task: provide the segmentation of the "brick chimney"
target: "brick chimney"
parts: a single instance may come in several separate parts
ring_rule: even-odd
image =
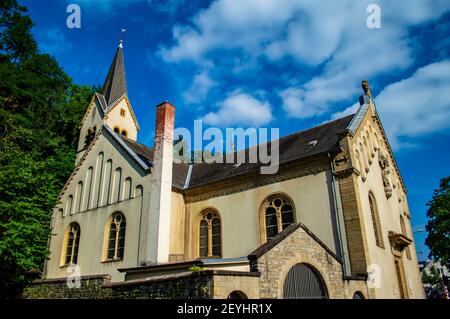
[[[173,144],[174,122],[175,107],[166,101],[157,106],[153,158],[153,164],[150,176],[151,180],[150,211],[148,229],[147,256],[147,263],[151,264],[160,263],[167,263],[169,260],[170,223],[171,211],[172,176],[173,156]]]

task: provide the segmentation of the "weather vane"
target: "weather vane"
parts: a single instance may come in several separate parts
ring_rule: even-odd
[[[123,43],[124,35],[126,31],[126,29],[122,27],[121,30],[121,34],[119,43],[119,47],[123,48],[121,47],[123,47]]]

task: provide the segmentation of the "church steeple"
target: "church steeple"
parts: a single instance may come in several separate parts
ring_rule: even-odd
[[[124,41],[120,40],[117,50],[105,81],[103,87],[102,93],[105,98],[106,102],[108,106],[118,98],[127,92],[125,73],[124,59],[123,54],[123,42]]]

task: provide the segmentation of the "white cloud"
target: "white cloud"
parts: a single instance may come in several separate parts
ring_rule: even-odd
[[[417,70],[412,76],[404,80],[389,85],[375,98],[375,102],[384,126],[390,138],[393,147],[396,149],[402,146],[401,138],[405,137],[409,138],[434,133],[450,127],[450,60],[446,60],[439,62],[430,64]]]
[[[204,71],[195,75],[192,81],[192,83],[189,89],[183,93],[183,97],[185,102],[189,104],[194,103],[199,103],[205,100],[211,88],[217,85],[217,82],[213,81],[210,77],[206,71]]]
[[[359,83],[364,78],[372,78],[398,70],[404,70],[410,66],[413,60],[413,53],[408,40],[408,27],[435,20],[450,9],[450,2],[446,0],[418,0],[411,4],[401,1],[377,0],[381,10],[382,29],[368,29],[365,23],[369,14],[365,10],[372,0],[357,1],[313,0],[286,0],[281,3],[277,0],[217,0],[206,9],[194,16],[190,25],[178,25],[173,28],[173,46],[163,47],[160,52],[165,61],[175,63],[186,61],[197,63],[201,69],[206,64],[224,65],[224,61],[238,64],[240,60],[235,56],[246,56],[246,64],[258,66],[254,61],[262,59],[273,64],[279,63],[284,58],[290,58],[299,70],[306,66],[310,68],[317,67],[319,74],[306,82],[293,85],[279,83],[284,87],[276,89],[283,100],[283,109],[292,117],[301,118],[327,114],[334,103],[345,101],[359,93]],[[225,68],[220,72],[249,72],[248,68],[242,68],[238,65]]]
[[[239,125],[247,127],[258,127],[262,125],[267,124],[272,120],[272,116],[270,104],[266,101],[260,100],[246,93],[236,91],[232,93],[224,100],[218,104],[219,108],[216,112],[211,112],[204,116],[203,120],[206,124],[223,127],[235,125]]]
[[[446,60],[439,62],[430,64],[417,70],[411,77],[389,85],[382,90],[375,99],[378,112],[391,144],[394,149],[398,149],[404,146],[412,145],[406,139],[415,137],[421,135],[431,134],[445,129],[450,128],[450,60]],[[358,106],[357,103],[341,112],[333,114],[332,118],[338,118],[355,112]]]

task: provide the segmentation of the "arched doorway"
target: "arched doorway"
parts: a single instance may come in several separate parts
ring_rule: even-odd
[[[232,291],[228,296],[227,299],[248,299],[248,298],[242,291],[234,290],[236,291]]]
[[[284,283],[283,298],[288,299],[324,299],[328,298],[327,290],[323,280],[319,273],[313,268],[306,264],[301,263],[295,265],[289,270]]]

